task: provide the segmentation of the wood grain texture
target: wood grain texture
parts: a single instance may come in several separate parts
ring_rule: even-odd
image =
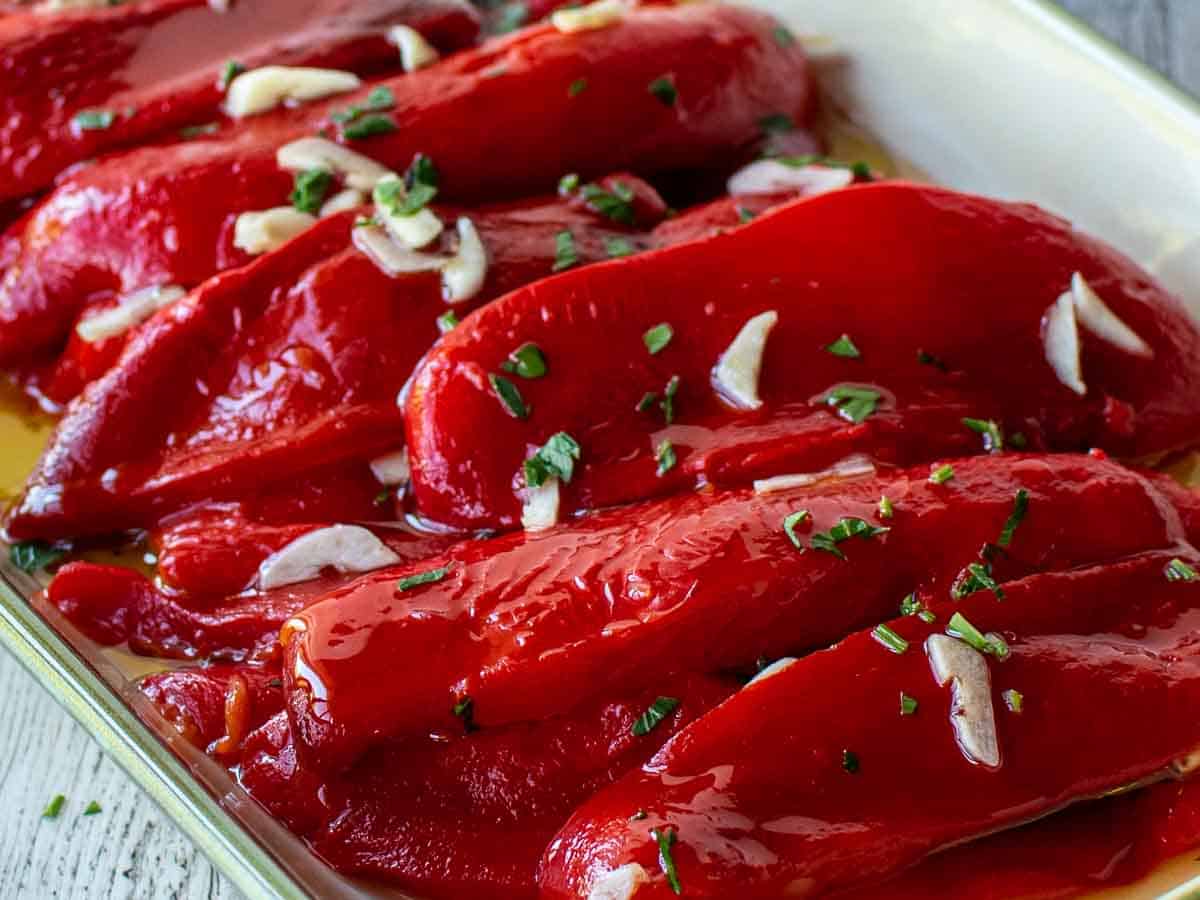
[[[106,900],[177,898],[189,900],[235,900],[239,895],[89,738],[7,654],[0,653],[0,900],[35,898]],[[1194,93],[1200,93],[1200,0],[1061,0],[1066,7]],[[40,818],[47,801],[58,792],[69,797],[61,815],[55,821]],[[82,818],[81,811],[93,799],[104,807],[99,815]]]

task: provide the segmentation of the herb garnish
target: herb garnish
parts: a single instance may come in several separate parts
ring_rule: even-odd
[[[793,130],[795,126],[792,118],[785,114],[778,113],[765,116],[759,119],[759,127],[764,133],[769,134],[787,133]]]
[[[933,468],[928,479],[930,483],[938,485],[944,484],[954,478],[955,474],[953,466],[949,464],[943,464]]]
[[[23,571],[31,574],[38,570],[46,568],[64,557],[67,552],[42,541],[30,541],[14,544],[10,549],[10,560],[15,566]]]
[[[391,117],[380,115],[369,115],[361,118],[344,126],[343,131],[344,137],[351,140],[360,140],[380,135],[392,133],[398,130],[398,126]]]
[[[672,375],[665,386],[664,393],[664,397],[660,405],[664,416],[665,424],[670,425],[674,421],[675,413],[674,403],[681,381],[679,375]]]
[[[990,591],[995,594],[997,600],[1004,600],[1004,591],[992,576],[992,567],[990,563],[981,563],[973,562],[960,572],[950,587],[950,596],[957,600],[967,597],[979,591]]]
[[[576,173],[569,173],[561,176],[558,186],[558,192],[561,194],[568,194],[573,192],[578,189],[580,182],[580,176]]]
[[[374,506],[384,506],[392,499],[393,493],[393,489],[389,487],[384,487],[375,496],[372,501]]]
[[[775,40],[778,45],[784,47],[790,46],[794,44],[796,39],[789,29],[781,25],[774,27],[772,34]]]
[[[586,90],[588,86],[588,79],[584,77],[580,77],[571,82],[567,91],[568,97],[573,98],[578,96]]]
[[[467,734],[478,730],[478,726],[474,722],[473,718],[474,714],[474,700],[469,696],[463,696],[462,700],[457,701],[452,708],[453,715],[463,720],[464,730]]]
[[[528,418],[529,410],[516,386],[508,379],[500,375],[489,373],[488,378],[491,387],[511,416],[520,419]]]
[[[656,840],[659,850],[659,863],[671,889],[677,895],[681,894],[681,886],[672,853],[672,848],[677,840],[676,830],[668,827],[663,829],[651,829],[651,836]]]
[[[379,112],[392,109],[396,103],[394,93],[388,86],[378,86],[370,91],[364,103],[349,106],[344,109],[335,111],[329,116],[333,121],[340,124],[345,124],[353,121],[367,112]]]
[[[878,512],[880,519],[889,520],[893,518],[894,514],[894,503],[884,494],[879,501]]]
[[[676,697],[659,696],[650,706],[633,724],[631,730],[632,734],[636,736],[643,736],[649,733],[678,707],[680,702]]]
[[[932,366],[943,372],[948,371],[948,367],[944,361],[922,349],[918,349],[917,354],[917,359],[919,363]]]
[[[1008,708],[1011,712],[1019,714],[1023,711],[1023,704],[1024,698],[1022,693],[1014,689],[1008,689],[1002,692],[1002,696]]]
[[[842,767],[847,773],[856,774],[860,771],[860,762],[857,754],[849,750],[844,749],[842,752]]]
[[[901,602],[899,611],[901,615],[907,616],[911,616],[915,615],[927,624],[932,623],[936,620],[936,616],[924,606],[914,593],[909,593]]]
[[[529,13],[527,5],[523,2],[514,2],[506,4],[502,7],[493,27],[495,34],[505,34],[521,28],[528,21]]]
[[[860,423],[875,412],[881,394],[875,390],[849,385],[837,385],[821,397],[820,401],[827,405],[835,407],[839,416],[856,424]]]
[[[674,467],[677,462],[677,455],[672,443],[668,440],[663,440],[656,449],[657,469],[656,474],[661,477]]]
[[[116,114],[110,110],[104,109],[93,109],[79,111],[73,118],[74,125],[81,131],[105,130],[111,127],[116,118]]]
[[[739,222],[744,224],[754,220],[756,218],[756,214],[747,207],[738,205],[737,211]]]
[[[547,369],[544,355],[539,347],[531,342],[525,342],[510,353],[508,358],[501,366],[506,372],[513,373],[525,379],[533,379],[543,377],[546,373]]]
[[[452,330],[461,322],[453,310],[448,310],[437,318],[436,321],[440,334],[445,334]]]
[[[853,537],[868,539],[889,532],[891,528],[874,526],[859,517],[844,517],[827,532],[817,532],[812,535],[810,542],[812,548],[828,552],[844,560],[845,556],[837,545]]]
[[[900,694],[900,716],[907,716],[914,715],[918,708],[918,700],[902,691]]]
[[[1010,653],[1008,645],[999,635],[993,634],[984,635],[959,612],[955,612],[950,620],[946,630],[949,635],[961,639],[978,651],[990,654],[1001,660],[1005,659]]]
[[[1164,572],[1167,580],[1172,582],[1183,581],[1193,581],[1200,577],[1195,568],[1178,558],[1173,558],[1165,565]]]
[[[219,130],[220,126],[216,121],[202,124],[186,126],[179,129],[178,134],[181,138],[190,140],[199,137],[214,134]]]
[[[554,235],[554,266],[550,271],[555,272],[564,272],[573,266],[579,265],[579,251],[575,245],[575,236],[568,227]]]
[[[291,204],[299,211],[312,214],[316,214],[319,210],[333,181],[331,173],[322,169],[311,169],[296,173],[294,180],[294,187],[290,197]]]
[[[82,813],[83,816],[89,816],[97,814],[102,811],[102,807],[98,802],[93,800],[88,803]]]
[[[983,444],[985,452],[994,453],[1002,452],[1004,445],[1003,431],[995,420],[984,420],[972,418],[962,418],[962,424],[983,437]]]
[[[653,355],[657,354],[669,344],[673,337],[673,328],[669,323],[663,322],[648,329],[643,335],[643,341],[648,351]]]
[[[783,521],[783,528],[787,536],[793,545],[798,549],[803,552],[805,549],[795,531],[796,526],[810,516],[809,510],[802,509],[787,515]]]
[[[678,92],[670,75],[663,75],[651,81],[647,88],[649,92],[664,105],[670,107],[675,105],[678,98]]]
[[[595,183],[585,184],[581,190],[582,196],[590,207],[601,215],[619,223],[629,225],[633,224],[635,216],[633,204],[634,192],[628,185],[619,180],[612,180],[609,190]]]
[[[831,354],[839,357],[855,359],[861,358],[861,353],[851,339],[848,334],[843,334],[836,340],[825,348]]]
[[[1005,522],[997,542],[1000,547],[1007,548],[1010,544],[1017,528],[1023,520],[1026,514],[1028,506],[1028,492],[1022,488],[1016,492],[1014,500],[1014,509]]]
[[[228,60],[222,69],[218,82],[220,88],[223,92],[228,90],[230,83],[239,75],[246,71],[245,65],[235,60]]]
[[[405,577],[397,581],[397,590],[402,592],[410,590],[416,587],[441,581],[447,576],[450,570],[450,566],[444,566]]]
[[[909,647],[909,642],[885,624],[879,624],[872,632],[872,636],[875,641],[894,653],[903,654]]]
[[[609,258],[622,258],[635,254],[637,250],[633,243],[627,238],[619,237],[604,237],[603,241],[606,253]]]
[[[42,812],[42,818],[53,819],[57,818],[62,809],[66,799],[64,795],[58,794],[53,797]]]
[[[559,432],[549,438],[546,443],[524,462],[524,473],[527,486],[534,488],[541,487],[551,478],[557,478],[568,484],[573,477],[575,462],[580,459],[581,451],[580,445],[566,432]]]
[[[652,392],[646,392],[635,407],[636,412],[646,412],[654,405],[658,398],[658,395]]]

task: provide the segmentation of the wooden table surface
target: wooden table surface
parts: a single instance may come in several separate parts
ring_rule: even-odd
[[[240,895],[102,752],[88,736],[4,651],[0,651],[0,820],[0,900],[11,898],[108,898],[230,900]],[[1062,0],[1063,5],[1197,94],[1200,89],[1200,0]],[[68,799],[57,821],[42,820],[41,813],[48,800],[60,792]],[[83,807],[95,799],[103,808],[98,815],[81,817]]]

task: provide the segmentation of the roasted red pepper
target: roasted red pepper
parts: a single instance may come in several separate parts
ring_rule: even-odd
[[[539,876],[546,897],[579,897],[627,863],[626,876],[647,879],[637,898],[673,897],[667,878],[673,875],[689,897],[775,897],[789,891],[813,895],[877,881],[942,848],[1050,813],[1067,803],[1195,767],[1187,758],[1200,744],[1200,724],[1180,712],[1200,701],[1200,660],[1193,634],[1200,621],[1200,582],[1171,578],[1166,570],[1178,556],[1194,567],[1200,556],[1187,546],[1134,557],[1109,566],[1034,576],[1006,586],[1003,603],[985,593],[933,607],[939,621],[929,624],[912,615],[889,623],[906,648],[895,653],[868,631],[775,671],[681,733],[642,770],[587,802],[551,844]],[[1005,653],[983,654],[942,633],[954,612],[1005,646]],[[936,640],[963,649],[975,663],[954,669],[953,685],[937,677]],[[987,738],[966,738],[958,721],[990,731],[996,757],[972,755]],[[901,692],[919,703],[914,714],[901,714]],[[631,812],[641,808],[648,816],[630,822]]]
[[[763,495],[707,492],[600,513],[537,536],[518,534],[459,545],[418,564],[376,571],[310,606],[282,629],[288,704],[299,741],[322,767],[345,764],[380,736],[421,733],[447,724],[453,703],[469,695],[478,722],[486,726],[558,713],[597,690],[641,684],[685,671],[716,671],[825,645],[860,627],[887,619],[911,591],[922,599],[968,590],[971,564],[999,582],[1034,572],[1117,559],[1142,550],[1172,546],[1186,539],[1168,498],[1185,507],[1199,502],[1160,476],[1153,481],[1105,460],[1063,456],[1039,458],[971,458],[954,463],[952,480],[935,485],[928,467]],[[980,547],[999,541],[1020,489],[1030,513],[1005,552],[982,560]],[[883,495],[891,501],[894,517],[881,521],[877,513]],[[433,572],[432,584],[403,580]]]
[[[509,295],[485,309],[440,343],[418,371],[406,410],[416,504],[423,516],[458,527],[512,527],[519,522],[524,494],[521,468],[533,449],[563,431],[582,447],[574,478],[560,485],[562,515],[693,487],[698,483],[735,484],[774,474],[820,470],[854,450],[901,464],[982,450],[988,443],[962,419],[993,420],[1003,431],[1020,433],[1029,447],[1071,450],[1096,446],[1133,458],[1194,442],[1200,394],[1200,333],[1181,306],[1127,259],[1036,208],[898,182],[851,187],[793,203],[728,234],[563,276]],[[1148,353],[1134,356],[1077,325],[1086,391],[1083,397],[1056,377],[1043,344],[1043,319],[1077,272],[1081,272],[1109,308],[1144,341]],[[718,394],[713,367],[748,320],[769,311],[779,315],[762,357],[758,409],[736,408]],[[542,348],[550,375],[519,384],[524,409],[517,412],[491,388],[488,376],[514,347],[529,341]],[[676,389],[668,412],[664,396],[675,378]]]
[[[641,172],[729,165],[756,142],[763,116],[783,113],[803,122],[811,99],[808,72],[799,43],[780,44],[773,19],[743,8],[705,5],[634,10],[613,27],[570,35],[542,25],[389,81],[391,132],[361,140],[347,139],[334,113],[367,102],[368,91],[246,119],[235,129],[202,141],[140,150],[110,158],[73,173],[26,219],[4,237],[0,259],[12,260],[0,288],[0,364],[12,366],[58,351],[80,311],[91,303],[158,285],[194,286],[216,272],[246,262],[246,255],[232,245],[237,214],[287,204],[293,176],[277,167],[276,150],[292,141],[320,131],[401,172],[418,152],[432,158],[440,171],[443,196],[468,201],[523,195],[553,186],[564,173],[577,172],[586,179],[623,167]],[[666,74],[673,79],[670,105],[648,87]],[[580,93],[568,89],[582,77],[588,87]]]
[[[368,0],[349,4],[343,0],[239,0],[220,13],[206,0],[145,0],[55,16],[36,11],[0,20],[0,202],[44,190],[66,167],[109,151],[173,136],[181,128],[224,124],[222,74],[231,61],[245,70],[267,65],[312,66],[350,71],[366,76],[400,69],[399,52],[387,38],[388,28],[402,23],[415,28],[444,51],[470,46],[478,34],[478,17],[463,0]]]

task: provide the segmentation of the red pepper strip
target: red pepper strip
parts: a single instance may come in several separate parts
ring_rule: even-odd
[[[240,771],[242,784],[273,814],[297,830],[325,860],[340,871],[386,879],[425,897],[532,897],[534,872],[545,845],[581,801],[644,762],[675,732],[729,696],[737,685],[732,680],[689,676],[597,701],[586,702],[563,717],[464,734],[461,721],[450,733],[383,745],[348,772],[324,780],[299,764],[284,716],[272,720],[247,740]],[[633,735],[632,726],[661,694],[681,703],[645,735]]]
[[[379,736],[417,734],[445,725],[454,696],[472,696],[477,721],[486,725],[545,717],[601,689],[640,684],[679,671],[716,671],[825,645],[854,630],[890,617],[908,592],[945,596],[985,543],[997,541],[1020,488],[1028,491],[1029,515],[993,572],[1000,581],[1034,572],[1108,560],[1182,541],[1183,530],[1166,497],[1193,505],[1199,501],[1164,478],[1149,479],[1107,461],[1065,456],[968,458],[954,465],[955,479],[935,486],[924,468],[761,496],[744,492],[698,493],[601,513],[537,536],[520,534],[461,544],[416,565],[375,571],[308,607],[282,629],[288,704],[299,739],[320,766],[345,765]],[[847,559],[816,549],[797,550],[784,530],[784,518],[803,508],[810,515],[793,527],[803,548],[847,516],[892,528],[872,539],[850,538],[837,546]],[[444,578],[400,591],[399,579],[445,568]],[[894,518],[882,523],[875,515],[882,494],[892,499]]]
[[[152,0],[61,16],[30,13],[0,21],[0,119],[5,123],[0,142],[0,201],[41,191],[66,167],[113,150],[172,136],[177,129],[224,121],[222,71],[231,60],[248,69],[266,65],[315,66],[371,75],[399,69],[399,52],[386,38],[389,27],[407,23],[445,51],[470,46],[478,35],[479,16],[462,0],[368,0],[347,5],[343,0],[239,0],[225,13],[215,12],[206,0]],[[113,114],[108,127],[80,127],[75,116],[96,110]]]
[[[419,151],[438,165],[443,196],[472,202],[525,195],[553,186],[563,173],[578,172],[585,180],[622,167],[644,172],[693,167],[721,168],[754,144],[763,115],[783,112],[803,121],[812,89],[800,45],[779,46],[772,18],[743,8],[704,4],[631,11],[614,27],[569,35],[540,26],[387,82],[397,103],[387,115],[403,125],[391,133],[347,143],[391,168],[403,170]],[[21,251],[0,286],[0,365],[12,366],[61,347],[74,316],[89,302],[159,284],[194,286],[216,272],[247,260],[233,245],[233,227],[238,213],[286,204],[293,178],[275,165],[278,147],[319,131],[342,134],[331,114],[367,99],[364,92],[247,119],[234,130],[204,141],[144,149],[117,156],[74,173],[36,209],[19,235]],[[651,82],[669,73],[673,77],[678,99],[668,107],[648,89]],[[589,88],[573,97],[567,88],[580,77],[589,78]]]
[[[582,465],[562,492],[562,515],[690,488],[699,483],[737,484],[772,474],[820,470],[847,452],[860,451],[903,464],[982,449],[984,441],[962,424],[962,417],[996,420],[1010,432],[1022,431],[1032,446],[1068,450],[1097,446],[1132,457],[1195,442],[1200,400],[1200,334],[1181,306],[1128,260],[1035,208],[898,182],[856,186],[795,202],[724,236],[577,272],[515,292],[482,312],[436,347],[416,375],[406,412],[415,496],[422,515],[458,527],[513,527],[521,514],[519,470],[528,454],[557,432],[568,432],[582,447]],[[1045,310],[1068,288],[1074,271],[1082,272],[1107,305],[1154,349],[1152,360],[1125,353],[1081,327],[1082,369],[1089,390],[1082,398],[1059,381],[1045,357],[1040,327]],[[735,410],[717,395],[710,373],[747,320],[770,309],[780,317],[766,344],[758,390],[765,404],[756,411]],[[520,385],[529,418],[516,418],[491,389],[487,377],[514,342],[535,341],[546,355],[553,376]],[[824,399],[829,389],[847,384],[877,390],[879,407],[860,424],[847,423]],[[639,412],[639,399],[680,376],[672,425],[656,403]],[[657,353],[648,352],[642,335],[662,322],[671,325],[675,337]],[[848,333],[862,358],[845,358],[824,348]],[[679,464],[660,474],[656,448],[670,440]],[[488,454],[478,454],[476,435],[488,435]],[[922,349],[936,364],[919,364]]]
[[[551,844],[538,877],[545,897],[582,897],[602,874],[634,861],[651,879],[637,898],[671,897],[652,832],[675,834],[671,855],[688,897],[776,897],[802,886],[809,896],[877,882],[937,850],[1051,813],[1065,804],[1169,773],[1173,764],[1200,746],[1200,720],[1179,713],[1200,703],[1200,655],[1193,635],[1200,624],[1200,583],[1168,580],[1163,568],[1176,555],[1197,566],[1200,555],[1187,545],[1106,566],[1032,577],[1008,586],[1003,604],[982,593],[941,608],[935,625],[908,616],[889,625],[908,642],[907,652],[892,653],[865,631],[780,670],[749,688],[681,733],[643,769],[585,804]],[[957,610],[981,631],[1003,633],[1012,649],[1007,659],[986,661],[1000,756],[997,767],[972,762],[959,747],[951,722],[951,688],[935,682],[923,644]],[[1010,688],[1023,693],[1022,712],[1009,711],[1001,693]],[[900,716],[900,691],[919,701],[916,714]],[[647,819],[630,823],[630,809],[648,811]]]
[[[194,668],[179,669],[150,675],[140,681],[139,688],[165,718],[191,743],[201,749],[211,747],[230,735],[231,720],[241,719],[235,725],[247,735],[282,710],[282,697],[278,666],[214,665],[200,669]]]
[[[438,275],[428,273],[391,279],[356,249],[346,249],[353,212],[328,219],[277,252],[209,282],[139,328],[119,364],[93,385],[69,410],[6,525],[13,538],[56,537],[152,526],[163,516],[201,501],[247,497],[273,484],[285,485],[321,466],[358,461],[365,473],[367,460],[403,445],[402,414],[395,401],[416,363],[438,336],[437,317],[446,311]],[[636,234],[612,225],[573,199],[543,199],[484,208],[470,213],[491,258],[483,292],[460,311],[549,274],[555,264],[556,234],[571,229],[581,263],[608,258],[606,242],[622,238],[639,248],[659,242],[655,232]],[[736,223],[736,215],[725,202],[682,215],[672,222],[669,240],[685,240]],[[763,205],[783,199],[775,195],[754,199]]]

